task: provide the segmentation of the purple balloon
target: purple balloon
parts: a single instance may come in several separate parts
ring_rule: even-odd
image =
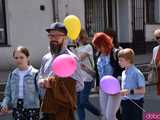
[[[100,81],[100,86],[103,91],[108,94],[113,94],[111,95],[118,94],[120,91],[120,85],[119,80],[118,80],[114,77],[110,75],[107,75],[103,77],[102,78]]]
[[[66,54],[62,54],[62,55],[57,56],[53,62],[52,63],[52,68],[51,68],[52,70],[57,76],[62,77],[68,77],[70,76],[76,71],[77,67],[77,63],[75,59],[75,58],[70,55]]]

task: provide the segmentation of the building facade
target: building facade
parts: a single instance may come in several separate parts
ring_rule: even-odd
[[[117,35],[117,37],[122,47],[131,47],[135,50],[137,54],[144,54],[149,51],[151,51],[155,43],[153,41],[153,31],[158,28],[160,28],[160,0],[0,0],[0,69],[10,69],[14,67],[12,60],[12,53],[13,49],[19,45],[23,45],[29,48],[31,55],[31,61],[33,64],[38,66],[40,64],[41,58],[47,51],[48,44],[47,39],[47,34],[45,31],[49,24],[56,21],[63,21],[66,16],[72,14],[78,16],[81,21],[82,27],[85,27],[89,35],[92,37],[94,33],[100,31],[104,32],[111,28]]]

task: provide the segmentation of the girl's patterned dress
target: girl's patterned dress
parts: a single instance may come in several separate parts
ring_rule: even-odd
[[[17,104],[17,108],[14,108],[13,111],[13,119],[16,120],[39,120],[39,109],[38,108],[34,109],[28,109],[27,107],[27,109],[23,107],[23,99],[18,99]]]

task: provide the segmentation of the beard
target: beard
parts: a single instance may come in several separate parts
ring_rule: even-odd
[[[63,45],[64,44],[61,44],[50,42],[50,51],[52,55],[55,54],[59,54],[62,49]]]

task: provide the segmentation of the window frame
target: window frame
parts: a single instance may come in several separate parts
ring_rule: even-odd
[[[87,31],[89,36],[91,37],[93,36],[95,32],[104,31],[105,31],[105,27],[106,27],[105,23],[106,17],[105,19],[106,15],[105,10],[103,9],[107,9],[103,7],[105,7],[104,2],[106,0],[103,0],[99,1],[99,6],[100,6],[102,7],[97,7],[96,10],[94,6],[96,5],[95,1],[97,0],[92,0],[94,1],[90,0],[91,1],[93,2],[90,2],[87,0],[84,1],[85,11],[85,25],[86,31]],[[96,16],[98,12],[100,12],[101,10],[101,14],[102,16],[94,18],[94,16]],[[93,22],[97,19],[100,19],[100,22]],[[103,28],[102,29],[100,24],[99,26],[100,23],[103,24]]]
[[[150,25],[155,24],[160,24],[160,21],[157,22],[155,16],[156,16],[155,9],[156,9],[155,4],[156,0],[145,0],[145,18],[146,24],[152,24]]]

